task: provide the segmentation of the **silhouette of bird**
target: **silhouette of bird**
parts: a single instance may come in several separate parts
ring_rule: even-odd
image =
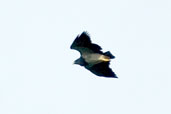
[[[83,32],[82,34],[77,36],[70,47],[72,49],[79,51],[81,55],[78,59],[74,61],[74,64],[79,64],[77,65],[83,66],[88,70],[95,74],[95,75],[105,77],[117,78],[116,74],[113,72],[111,68],[109,68],[110,60],[116,58],[109,52],[111,51],[108,51],[104,53],[101,50],[103,49],[100,46],[91,42],[89,34],[87,32]]]

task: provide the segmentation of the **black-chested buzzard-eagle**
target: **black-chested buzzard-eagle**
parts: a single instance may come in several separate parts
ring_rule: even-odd
[[[82,34],[77,36],[75,40],[73,42],[70,48],[73,49],[74,49],[80,52],[81,56],[80,58],[74,61],[74,64],[79,64],[77,65],[83,66],[87,69],[89,70],[96,75],[106,77],[117,78],[117,77],[113,71],[109,67],[110,59],[114,59],[115,57],[108,51],[104,53],[101,51],[102,49],[99,45],[95,44],[92,43],[89,36],[87,32],[83,32]]]

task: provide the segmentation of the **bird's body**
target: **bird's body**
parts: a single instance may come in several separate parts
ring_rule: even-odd
[[[98,54],[99,53],[96,53],[92,54],[83,54],[82,56],[84,60],[88,63],[97,63],[103,61],[110,61],[110,58],[104,55]]]
[[[85,68],[89,70],[93,73],[99,76],[110,77],[117,78],[117,77],[113,71],[109,68],[109,65],[110,59],[116,58],[108,51],[104,53],[101,50],[102,48],[96,44],[91,43],[91,41],[89,35],[85,32],[84,31],[81,35],[77,36],[73,43],[72,44],[70,48],[79,51],[81,55],[81,57],[75,61],[75,64],[79,64],[80,66],[84,66]]]

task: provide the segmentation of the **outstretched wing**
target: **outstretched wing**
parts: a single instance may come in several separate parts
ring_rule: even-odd
[[[114,78],[118,78],[114,72],[113,72],[111,68],[109,68],[109,62],[102,62],[97,64],[96,64],[92,66],[90,64],[89,66],[85,66],[85,68],[86,68],[92,72],[93,73],[99,76],[108,77]]]
[[[102,49],[99,45],[91,43],[90,37],[89,36],[87,32],[83,32],[82,34],[77,36],[75,40],[73,42],[70,48],[73,49],[77,50],[78,51],[82,54],[83,53],[98,53],[102,54],[101,48]]]

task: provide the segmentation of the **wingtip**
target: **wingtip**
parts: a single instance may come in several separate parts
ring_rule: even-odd
[[[118,78],[116,74],[112,71],[107,75],[106,76],[106,77],[113,78]]]
[[[119,79],[117,78],[119,77],[115,76],[112,78],[116,78]]]
[[[79,37],[83,36],[90,37],[90,35],[87,31],[83,31],[79,36]]]
[[[83,31],[82,34],[86,34],[89,35],[88,31]]]
[[[113,72],[109,74],[104,74],[106,75],[102,74],[104,75],[100,75],[98,76],[109,78],[118,78],[114,72]]]
[[[117,76],[113,71],[113,78],[119,78]]]
[[[111,75],[113,76],[109,76],[109,78],[117,78],[117,79],[119,78],[115,75]]]
[[[105,75],[101,76],[101,77],[108,78],[114,78],[118,79],[118,77],[116,76],[103,76]]]

